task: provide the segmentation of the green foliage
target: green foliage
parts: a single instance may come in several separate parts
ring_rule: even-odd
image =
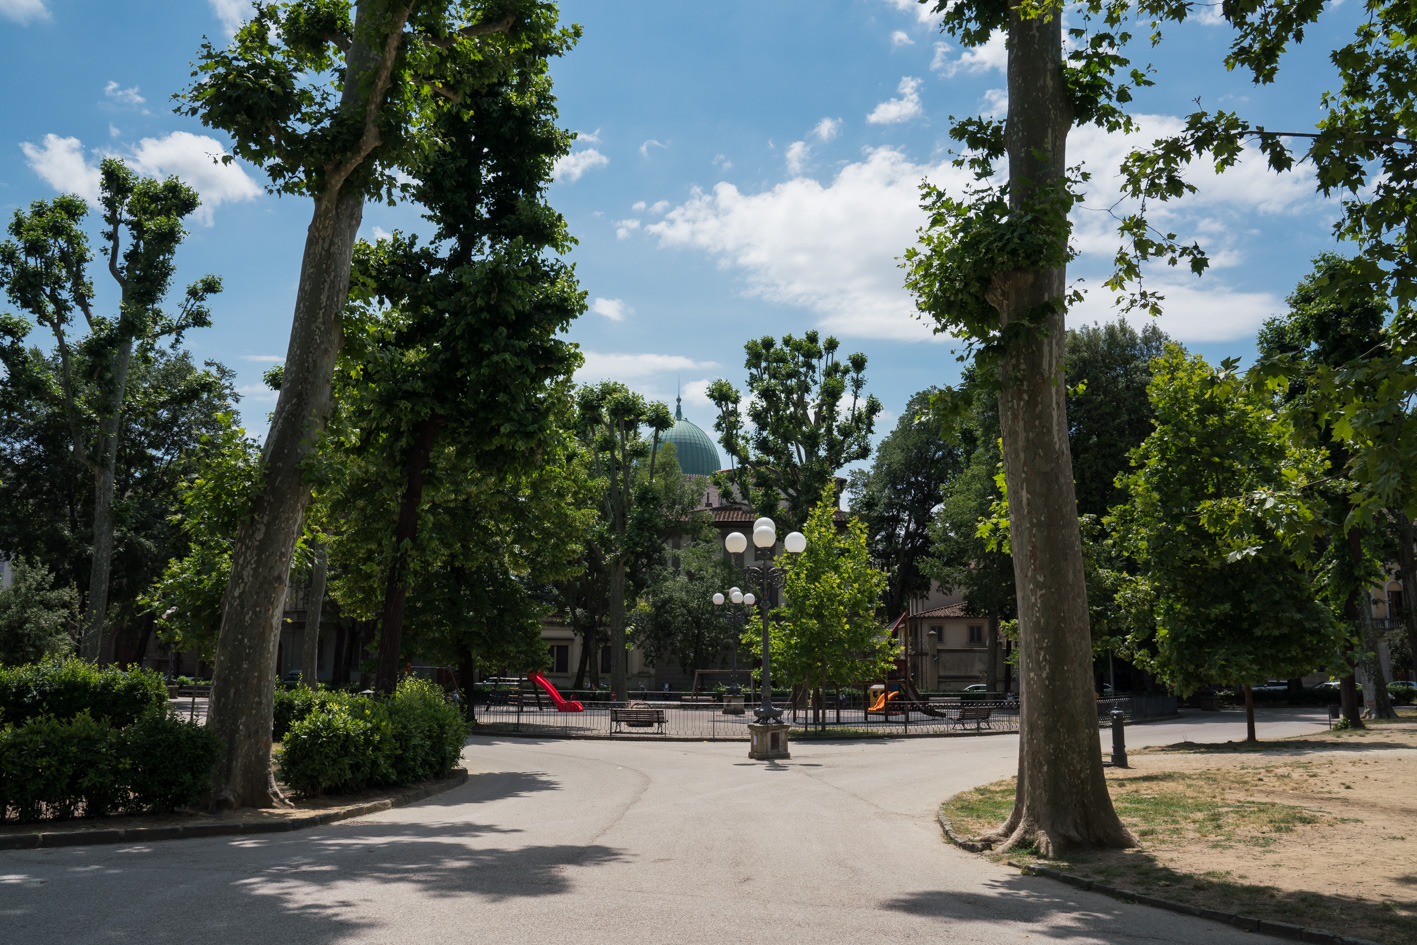
[[[16,557],[11,563],[13,579],[11,586],[0,591],[0,664],[10,665],[34,662],[48,657],[65,656],[73,650],[73,634],[77,626],[77,591],[71,586],[53,587],[51,574],[43,564]]]
[[[240,428],[230,413],[216,416],[214,429],[203,435],[192,478],[181,485],[178,495],[180,506],[172,518],[188,541],[188,554],[170,560],[143,602],[158,615],[159,635],[177,650],[195,650],[208,660],[212,658],[221,621],[221,606],[231,568],[231,546],[241,525],[250,517],[258,486],[259,445]]]
[[[1141,622],[1128,641],[1132,659],[1186,693],[1213,681],[1231,686],[1301,675],[1332,658],[1338,646],[1338,629],[1328,609],[1317,601],[1311,571],[1314,533],[1322,528],[1323,501],[1312,490],[1327,468],[1321,453],[1293,445],[1293,431],[1279,411],[1275,391],[1244,384],[1229,364],[1219,372],[1173,347],[1155,363],[1150,393],[1158,427],[1134,454],[1137,469],[1122,480],[1131,500],[1111,515],[1121,548],[1139,564],[1131,597],[1148,601],[1155,628]]]
[[[835,488],[829,485],[801,530],[808,541],[804,553],[787,556],[782,605],[773,610],[770,637],[772,665],[778,679],[818,686],[858,683],[883,676],[892,666],[898,651],[876,617],[876,609],[886,577],[872,562],[864,524],[852,518],[840,529],[835,519],[837,508]],[[755,616],[744,636],[756,654],[761,652],[761,618]]]
[[[931,549],[929,527],[940,500],[941,485],[953,482],[961,473],[970,456],[959,440],[940,437],[930,419],[930,403],[934,387],[913,395],[896,427],[879,445],[871,469],[853,471],[849,480],[850,508],[866,527],[874,561],[888,576],[883,602],[887,620],[905,611],[909,599],[924,595],[929,589],[930,577],[925,564]]]
[[[427,681],[407,677],[401,680],[395,694],[386,700],[341,693],[320,694],[309,713],[293,722],[283,738],[278,773],[287,786],[309,796],[354,792],[366,788],[410,783],[444,776],[460,756],[467,732],[458,707],[445,702],[441,690]]]
[[[859,351],[837,360],[838,340],[831,336],[822,341],[816,331],[807,331],[800,339],[789,334],[778,341],[770,336],[745,343],[748,400],[744,422],[741,393],[724,379],[712,383],[707,394],[720,412],[715,424],[722,444],[736,465],[718,483],[726,495],[736,492],[762,515],[773,516],[785,530],[797,529],[844,464],[870,457],[870,437],[882,406],[874,395],[865,395],[867,357]]]
[[[644,596],[632,616],[632,640],[652,666],[673,658],[686,674],[708,666],[728,647],[738,627],[725,621],[720,607],[713,605],[712,595],[742,581],[742,574],[725,560],[720,545],[715,541],[693,541],[668,552],[669,561],[654,567],[647,578]]]
[[[322,704],[332,698],[337,702],[344,698],[343,694],[332,693],[328,690],[313,690],[304,686],[275,689],[274,698],[272,739],[276,742],[282,742],[293,723],[304,718]]]
[[[146,669],[124,670],[112,665],[98,667],[81,659],[49,659],[31,664],[0,668],[0,723],[19,724],[44,715],[62,720],[73,718],[84,713],[118,727],[124,727],[145,716],[163,711],[167,704],[167,688],[160,674]]]
[[[161,813],[195,804],[210,790],[212,774],[221,755],[221,742],[216,732],[199,723],[186,721],[164,713],[145,716],[122,730],[119,749],[125,771],[123,784],[131,794],[129,808]]]
[[[85,711],[66,719],[46,715],[0,727],[0,817],[14,817],[25,823],[45,818],[96,817],[111,813],[165,812],[195,803],[206,793],[221,749],[217,734],[197,724],[181,721],[162,712],[148,714],[122,729]]]

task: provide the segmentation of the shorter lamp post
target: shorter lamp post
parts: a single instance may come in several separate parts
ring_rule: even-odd
[[[757,596],[762,620],[762,704],[753,711],[759,723],[771,723],[781,721],[782,711],[772,706],[770,652],[770,632],[767,599],[770,587],[782,587],[787,572],[771,563],[768,557],[763,564],[742,568],[750,583],[757,583],[760,592]],[[777,541],[775,524],[770,518],[762,517],[753,524],[753,544],[765,554],[775,546]],[[733,555],[743,554],[747,547],[747,538],[740,532],[732,532],[725,538],[725,548]],[[806,539],[800,532],[791,532],[784,540],[784,549],[792,555],[805,551]]]
[[[732,634],[732,672],[731,681],[725,695],[723,714],[736,715],[743,715],[743,703],[741,687],[738,683],[738,647],[742,629],[747,624],[748,616],[747,610],[730,607],[718,613],[729,627]],[[753,606],[757,600],[752,593],[743,593],[739,587],[732,587],[727,593],[717,592],[713,594],[712,600],[716,608],[721,607],[727,602],[736,605]]]

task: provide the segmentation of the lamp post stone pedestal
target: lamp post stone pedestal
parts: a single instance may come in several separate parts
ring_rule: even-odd
[[[747,725],[750,735],[750,746],[749,757],[753,760],[769,760],[790,759],[788,737],[789,723],[777,721],[775,722],[751,722]]]
[[[740,692],[736,693],[726,693],[723,698],[723,704],[722,714],[731,715],[745,715],[745,696]]]

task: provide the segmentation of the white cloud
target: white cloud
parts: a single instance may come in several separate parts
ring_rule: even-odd
[[[275,363],[283,363],[286,359],[286,355],[242,355],[241,359],[249,362],[274,364]]]
[[[709,193],[696,191],[688,201],[669,212],[664,221],[646,227],[665,247],[697,248],[717,258],[723,267],[743,270],[748,294],[815,312],[820,327],[842,335],[907,340],[931,339],[930,329],[913,317],[914,307],[895,258],[915,242],[915,232],[921,223],[918,187],[922,177],[959,190],[969,175],[945,162],[937,167],[914,164],[899,151],[884,148],[869,152],[865,160],[845,166],[827,186],[808,178],[795,178],[760,194],[744,194],[731,184],[721,182]]]
[[[371,235],[374,241],[386,240],[390,238],[392,234],[380,226],[374,225],[371,230]]]
[[[1216,276],[1190,277],[1185,282],[1169,274],[1164,277],[1146,280],[1146,288],[1164,295],[1163,314],[1157,321],[1157,326],[1178,341],[1190,343],[1229,341],[1253,336],[1267,318],[1286,310],[1283,300],[1273,293],[1238,291]],[[1070,321],[1075,324],[1117,320],[1120,316],[1111,292],[1099,286],[1088,293],[1086,299],[1069,312]],[[1133,314],[1128,321],[1138,327],[1147,315]]]
[[[139,87],[121,88],[117,81],[110,80],[104,88],[104,93],[106,97],[120,105],[135,106],[144,104],[146,99],[139,94]]]
[[[641,223],[640,219],[630,218],[615,222],[617,239],[623,240],[628,238],[635,231],[640,229]]]
[[[1006,117],[1008,108],[1008,94],[1007,89],[988,89],[983,95],[980,108],[982,113],[987,117],[996,118]]]
[[[248,17],[251,11],[251,3],[247,0],[208,0],[213,12],[221,22],[224,29],[228,35],[234,35],[237,30]]]
[[[111,123],[110,123],[108,128],[110,137],[119,137],[121,134],[121,130]]]
[[[919,24],[934,28],[944,15],[933,11],[934,4],[923,4],[915,0],[884,0],[890,5],[894,7],[899,11],[904,13],[913,14]]]
[[[595,298],[590,305],[590,310],[615,322],[623,321],[627,314],[632,314],[634,310],[626,305],[624,301],[620,299]]]
[[[662,149],[667,149],[668,145],[652,138],[642,143],[639,149],[642,156],[647,159],[650,147],[656,147]]]
[[[273,403],[278,399],[278,393],[263,383],[261,384],[250,384],[237,386],[237,391],[243,400],[258,402]]]
[[[828,117],[823,119],[811,130],[811,135],[816,137],[820,142],[827,142],[833,139],[839,134],[842,123],[841,119],[833,119]]]
[[[588,133],[579,131],[575,132],[576,140],[588,144],[597,144],[601,143],[600,133],[601,129],[597,128],[595,132]]]
[[[45,182],[61,193],[74,193],[91,203],[97,203],[100,193],[98,168],[85,162],[81,141],[77,138],[46,134],[41,147],[24,141],[20,146],[28,164]]]
[[[558,159],[554,167],[553,176],[558,181],[574,182],[591,169],[604,166],[609,163],[609,159],[596,149],[591,148],[568,154]]]
[[[647,206],[646,202],[642,200],[635,202],[632,206],[632,211],[641,212],[645,210]]]
[[[0,15],[24,25],[37,20],[50,20],[50,13],[45,4],[44,0],[0,0]]]
[[[711,163],[722,171],[726,171],[732,168],[732,162],[723,154],[717,154]]]
[[[867,117],[867,122],[875,124],[892,124],[904,122],[920,115],[923,111],[918,93],[921,79],[906,76],[902,78],[898,86],[899,97],[880,103]]]
[[[934,57],[930,68],[947,76],[953,76],[960,72],[971,74],[978,74],[994,70],[1005,72],[1007,65],[1006,32],[999,30],[993,33],[983,46],[965,50],[958,59],[950,60],[946,54],[952,49],[945,43],[936,44]]]
[[[792,143],[786,151],[785,159],[788,174],[795,177],[800,175],[810,154],[810,147],[803,141],[797,141]]]
[[[99,156],[113,155],[123,158],[131,168],[144,175],[156,177],[177,176],[199,193],[203,202],[195,218],[211,226],[213,210],[223,203],[255,199],[262,191],[237,163],[223,164],[216,161],[226,152],[215,139],[186,132],[173,132],[162,138],[144,138],[126,154],[110,151],[101,152]],[[99,199],[99,169],[86,160],[80,140],[48,134],[40,147],[26,141],[20,145],[30,167],[57,191],[76,193],[92,203]]]
[[[897,30],[891,33],[892,46],[897,48],[902,46],[913,45],[913,41],[905,31],[901,30]]]
[[[693,407],[709,408],[716,411],[716,407],[707,395],[707,391],[716,378],[706,377],[683,382],[680,389],[680,393],[685,403]]]
[[[698,372],[718,368],[715,362],[697,362],[685,356],[648,353],[639,354],[607,353],[583,350],[584,363],[574,376],[578,383],[584,383],[606,379],[632,383],[657,375],[679,371],[689,371]]]

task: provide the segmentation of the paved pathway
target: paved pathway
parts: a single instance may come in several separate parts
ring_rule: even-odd
[[[1012,772],[1017,748],[1016,736],[795,744],[790,763],[750,763],[743,744],[474,738],[463,756],[473,774],[465,786],[418,805],[297,834],[0,852],[0,939],[7,943],[194,943],[439,945],[443,943],[633,943],[675,945],[738,943],[1002,943],[1007,942],[1256,944],[1256,937],[1222,926],[1119,902],[985,863],[944,843],[932,815],[940,798]],[[1243,737],[1243,717],[1224,712],[1130,728],[1131,745]],[[1262,713],[1261,737],[1303,732],[1326,725],[1321,712]]]

